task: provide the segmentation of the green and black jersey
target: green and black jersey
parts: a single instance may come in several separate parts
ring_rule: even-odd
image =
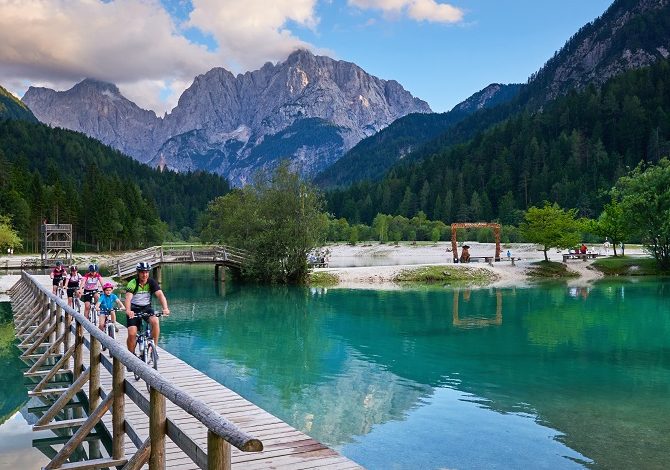
[[[126,286],[126,293],[130,293],[133,294],[131,304],[139,307],[151,306],[151,299],[153,294],[161,289],[159,283],[152,278],[149,278],[146,284],[142,286],[138,284],[137,278],[133,278]]]

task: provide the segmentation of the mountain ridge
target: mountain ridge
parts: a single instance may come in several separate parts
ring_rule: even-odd
[[[322,169],[321,161],[334,161],[361,139],[373,134],[408,112],[432,112],[427,103],[413,96],[394,80],[383,80],[368,74],[355,64],[315,55],[305,50],[296,50],[284,61],[277,64],[267,63],[257,70],[235,75],[220,66],[198,76],[180,97],[177,106],[163,118],[142,109],[121,95],[115,85],[88,79],[63,92],[31,87],[22,99],[41,121],[51,125],[80,131],[120,150],[141,161],[180,171],[199,169],[204,160],[210,170],[228,177],[237,184],[244,184],[256,170],[275,166],[281,158],[289,157],[297,168],[309,177]],[[313,142],[295,146],[291,155],[274,154],[271,160],[257,158],[254,150],[268,136],[276,135],[303,119],[317,118],[333,124],[337,129],[338,139],[331,138],[322,149]]]

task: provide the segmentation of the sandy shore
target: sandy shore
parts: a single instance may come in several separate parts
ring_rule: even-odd
[[[483,261],[466,264],[454,264],[450,243],[441,242],[437,244],[402,244],[398,245],[362,244],[355,246],[340,244],[327,247],[331,250],[329,267],[315,270],[336,275],[340,281],[337,287],[352,288],[375,288],[392,289],[402,287],[392,281],[403,270],[432,265],[447,265],[461,269],[484,269],[493,273],[496,279],[491,286],[515,286],[524,285],[530,282],[527,272],[533,263],[544,259],[544,253],[534,244],[504,244],[502,251],[502,261],[489,264]],[[602,277],[601,273],[590,268],[594,260],[570,260],[567,264],[569,269],[580,275],[569,280],[569,285],[583,285],[588,284]],[[467,242],[472,256],[492,256],[495,252],[495,244]],[[562,252],[554,249],[548,252],[549,260],[562,262]],[[626,255],[644,255],[639,248],[626,249]],[[588,250],[605,255],[605,248],[593,246]],[[521,258],[513,263],[505,259],[508,249],[512,257]],[[612,255],[611,248],[606,254]]]
[[[502,244],[502,260],[491,265],[483,261],[466,264],[453,264],[453,257],[450,242],[409,244],[404,242],[398,245],[388,244],[383,245],[374,242],[355,245],[341,244],[327,246],[331,250],[329,268],[317,268],[316,271],[332,273],[339,278],[338,287],[351,288],[371,288],[394,289],[403,287],[393,281],[402,270],[434,265],[447,265],[461,269],[484,269],[493,273],[496,279],[492,285],[501,287],[527,285],[530,281],[527,272],[533,263],[544,259],[543,252],[534,244]],[[567,264],[569,269],[578,273],[579,277],[568,280],[569,285],[586,285],[603,276],[598,271],[589,269],[593,261],[570,260]],[[494,256],[495,245],[491,243],[466,242],[470,249],[471,256]],[[0,301],[8,300],[6,291],[19,280],[19,276],[12,274],[0,274]],[[90,262],[104,263],[109,256],[97,254],[77,254],[76,258],[79,265],[86,265]],[[549,260],[562,262],[561,251],[553,249],[548,252]],[[627,247],[626,254],[636,256],[646,256],[639,247]],[[603,246],[590,246],[589,250],[602,254],[612,255],[611,249],[606,252]],[[508,249],[512,257],[520,259],[512,263],[505,259]]]

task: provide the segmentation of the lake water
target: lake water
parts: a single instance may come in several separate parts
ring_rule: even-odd
[[[670,468],[670,283],[664,281],[604,282],[588,289],[557,284],[531,288],[474,290],[443,288],[391,291],[217,286],[211,281],[212,269],[166,268],[163,286],[170,300],[172,315],[164,320],[161,341],[163,347],[270,412],[370,469],[427,469],[610,468]],[[30,445],[23,414],[14,412],[25,403],[25,390],[16,385],[21,379],[15,351],[0,348],[0,411],[0,456],[12,455],[4,435]],[[6,465],[2,457],[0,468],[24,468]]]

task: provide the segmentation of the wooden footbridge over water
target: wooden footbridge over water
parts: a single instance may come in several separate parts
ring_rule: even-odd
[[[38,417],[33,430],[52,430],[56,437],[35,440],[34,444],[52,460],[44,469],[79,469],[120,468],[127,470],[147,468],[151,470],[170,468],[189,469],[270,468],[306,469],[311,468],[352,469],[361,467],[275,417],[160,348],[159,372],[150,368],[125,349],[125,328],[115,342],[39,283],[36,278],[24,272],[19,282],[10,289],[16,334],[20,340],[21,358],[29,366],[24,375],[29,383],[29,395],[44,403],[28,409]],[[140,381],[125,377],[127,370],[139,376]],[[110,357],[100,350],[106,348]]]
[[[226,267],[236,270],[240,270],[249,257],[249,253],[244,250],[224,245],[191,245],[189,246],[155,246],[128,254],[116,259],[113,264],[113,269],[117,277],[124,278],[132,276],[135,272],[136,264],[141,261],[150,262],[154,269],[154,277],[160,278],[160,269],[162,265],[173,264],[213,264],[215,268],[215,279],[223,278],[221,268]]]

